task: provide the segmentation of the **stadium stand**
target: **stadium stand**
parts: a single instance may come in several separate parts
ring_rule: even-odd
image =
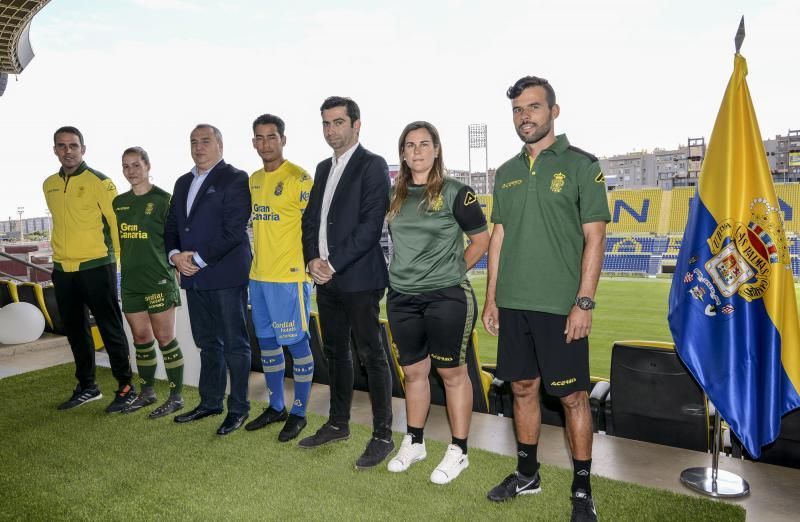
[[[608,226],[608,232],[612,234],[621,233],[631,234],[636,233],[644,233],[657,234],[661,207],[662,189],[647,189],[635,190],[623,189],[609,192],[609,207],[611,211],[611,221]]]
[[[669,215],[668,234],[677,234],[682,235],[687,222],[690,202],[695,193],[695,187],[678,187],[671,190],[672,195],[671,202],[671,207]]]
[[[800,234],[800,216],[796,215],[794,211],[796,209],[800,210],[800,184],[796,183],[778,183],[775,185],[776,193],[779,199],[779,204],[784,222],[785,230],[790,234]]]

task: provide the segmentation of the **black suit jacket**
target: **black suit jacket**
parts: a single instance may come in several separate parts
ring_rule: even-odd
[[[192,276],[181,276],[181,286],[188,289],[207,290],[230,288],[247,284],[252,256],[246,228],[251,212],[251,200],[247,173],[221,161],[209,173],[199,189],[188,217],[186,212],[188,192],[193,179],[192,172],[183,175],[176,181],[165,228],[165,249],[167,253],[175,249],[182,251],[196,251],[207,265]]]
[[[390,186],[387,163],[383,158],[358,145],[349,161],[335,190],[327,217],[327,238],[329,253],[329,261],[336,271],[334,277],[337,287],[343,291],[353,292],[387,288],[389,283],[386,264],[380,244],[381,233],[389,201],[388,196]],[[320,218],[323,198],[333,160],[329,158],[318,164],[308,205],[302,217],[302,237],[304,257],[307,264],[312,260],[320,257],[319,244]]]

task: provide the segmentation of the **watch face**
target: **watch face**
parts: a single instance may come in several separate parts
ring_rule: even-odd
[[[595,306],[595,302],[591,298],[587,297],[581,297],[576,300],[576,304],[580,309],[585,310],[592,310]]]

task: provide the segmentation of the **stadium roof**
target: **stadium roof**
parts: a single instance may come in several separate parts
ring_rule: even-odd
[[[36,13],[50,1],[48,0],[0,0],[0,73],[11,74],[19,74],[33,58],[34,54],[31,47],[28,33],[31,20]]]

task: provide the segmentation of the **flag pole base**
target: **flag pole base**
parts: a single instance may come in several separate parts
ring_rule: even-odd
[[[713,497],[730,498],[735,498],[749,495],[750,489],[748,482],[735,474],[724,470],[717,470],[717,476],[715,481],[713,477],[713,469],[706,467],[695,467],[686,469],[680,474],[680,479],[683,484],[694,491]]]

